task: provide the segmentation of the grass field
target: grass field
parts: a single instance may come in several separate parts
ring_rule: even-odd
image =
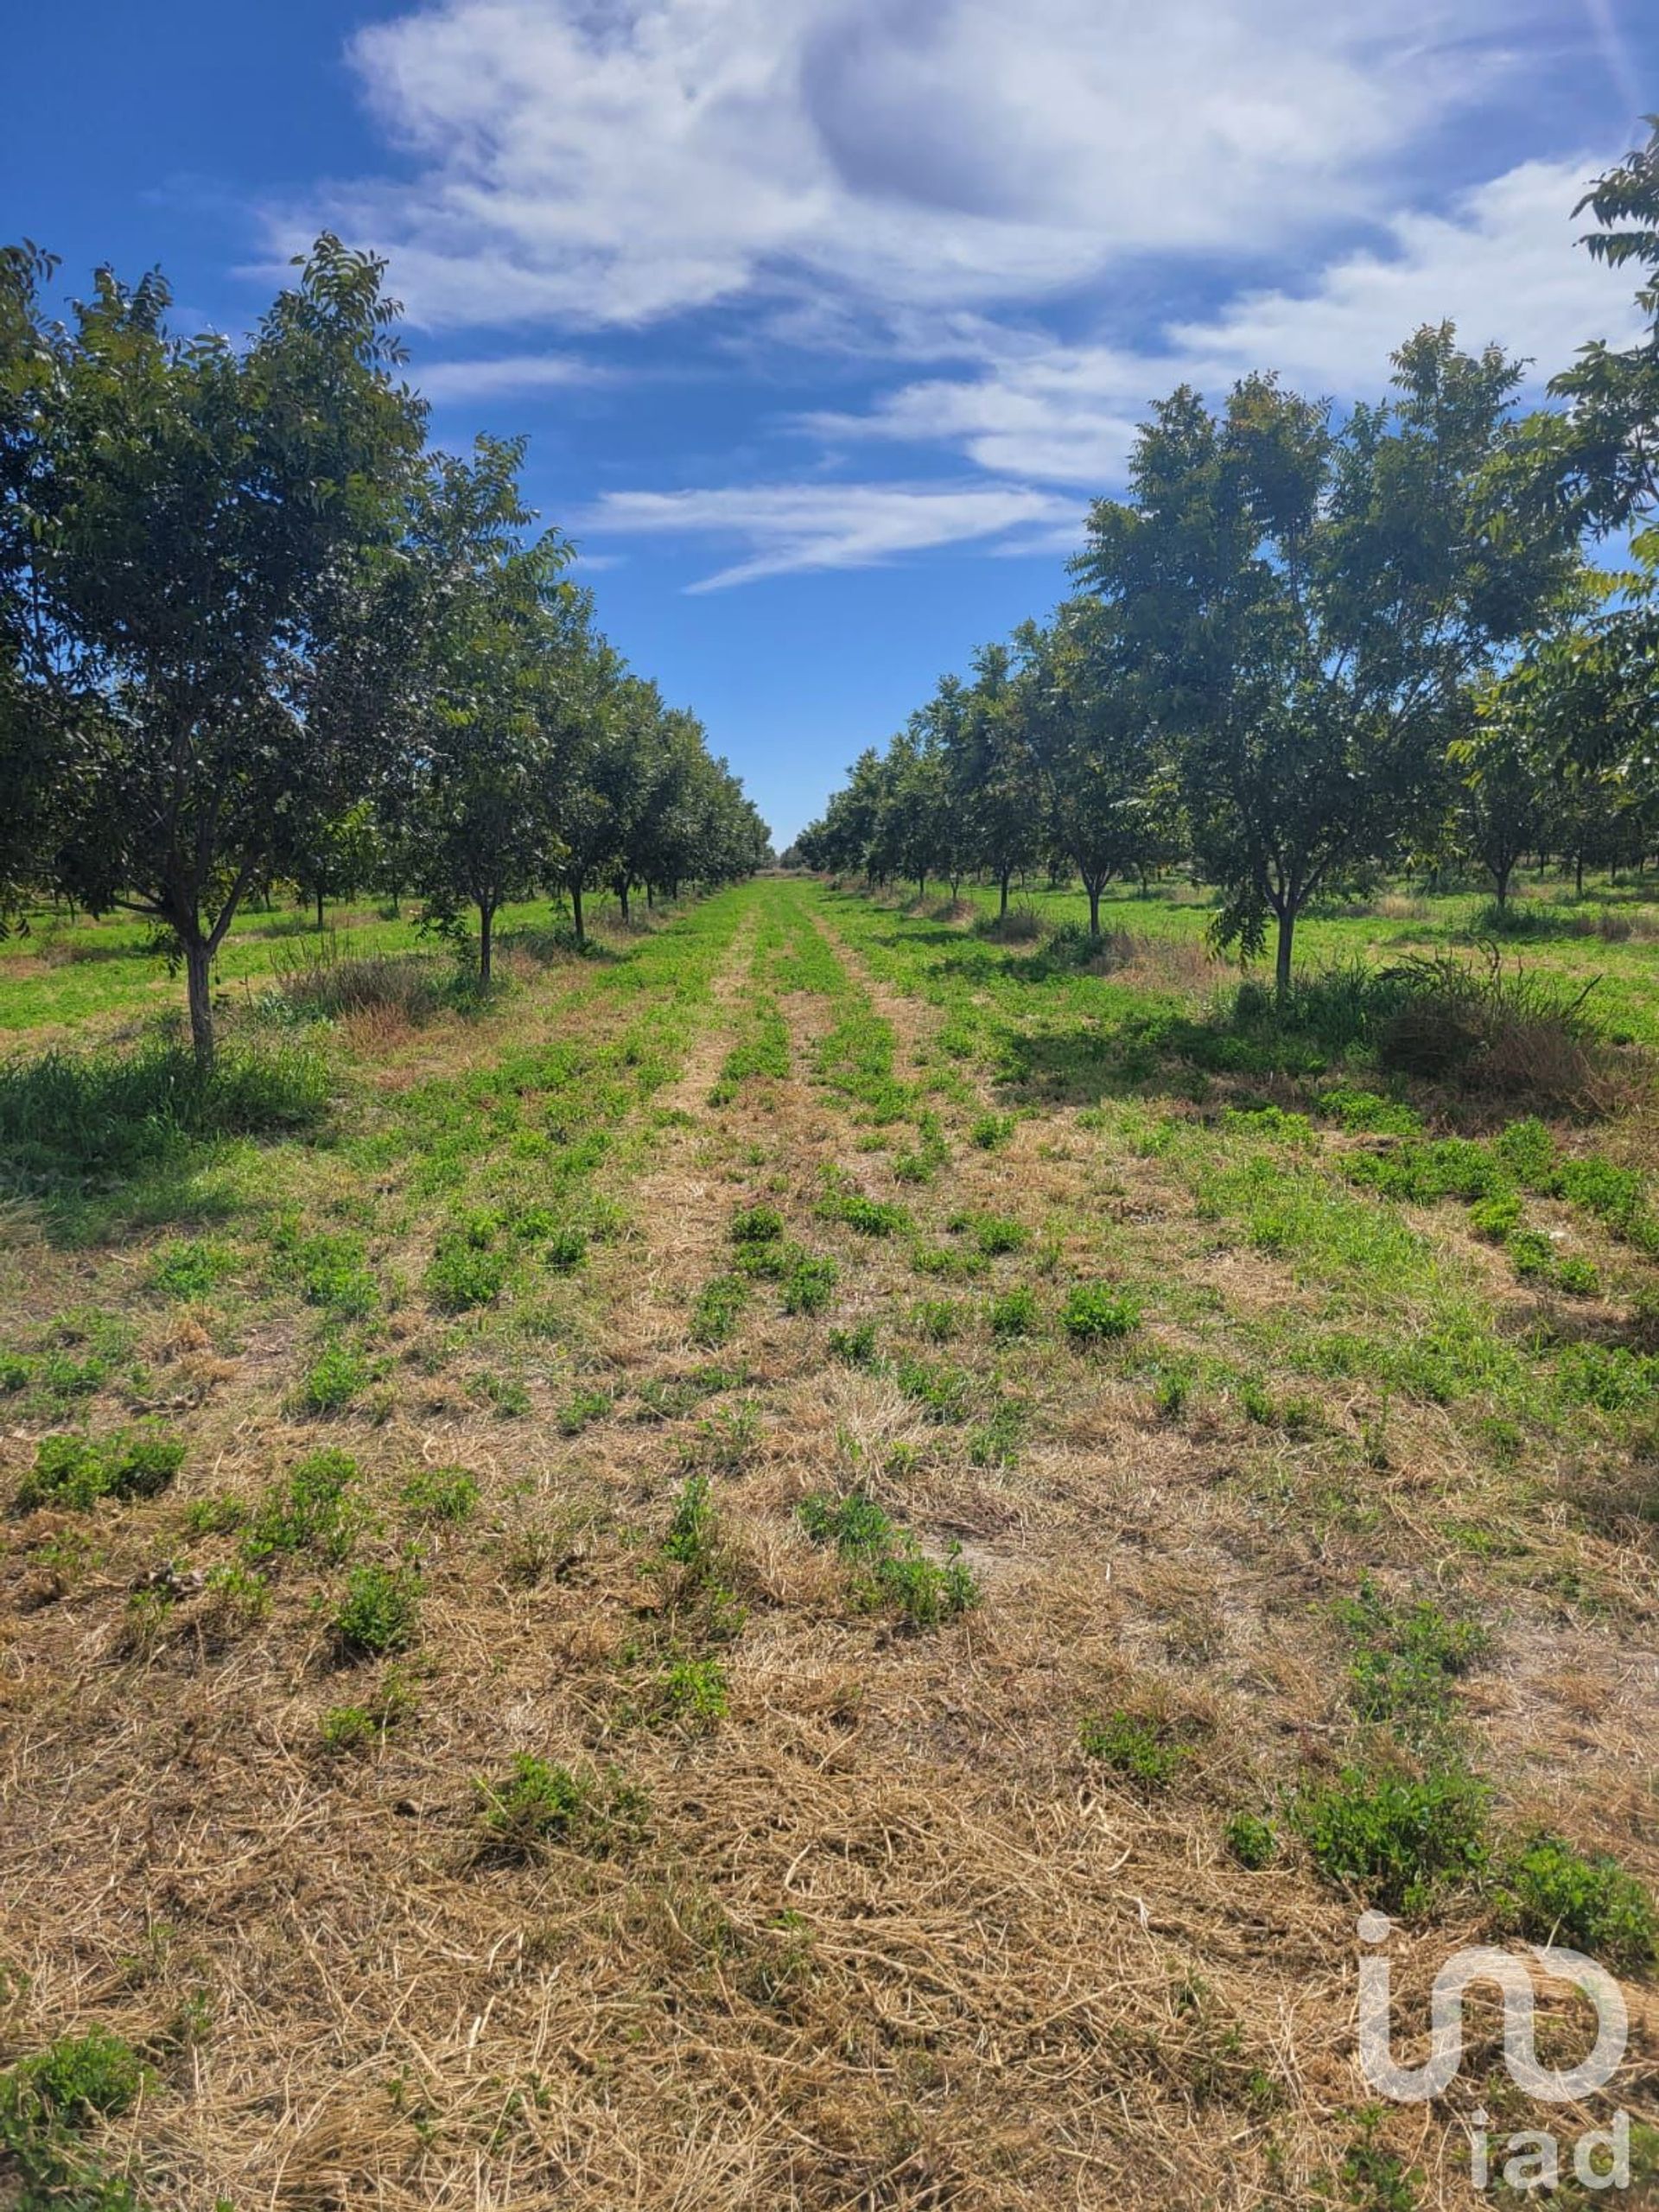
[[[1557,1940],[1619,1974],[1632,2020],[1617,2100],[1633,2117],[1633,2203],[1659,2202],[1656,1980],[1659,1222],[1651,1179],[1659,904],[1531,889],[1501,960],[1595,1016],[1596,1067],[1533,1096],[1391,1073],[1330,988],[1284,1027],[1205,953],[1198,895],[1109,899],[1103,948],[1076,945],[1081,898],[1037,893],[999,935],[985,893],[925,906],[766,877],[574,953],[541,908],[506,918],[504,990],[479,1005],[404,923],[351,914],[308,974],[294,917],[252,918],[221,963],[232,1090],[197,1100],[157,1054],[179,995],[130,928],[60,922],[0,947],[0,1020],[18,1055],[0,1074],[0,2202],[114,2207],[654,2209],[1467,2206],[1469,2115],[1573,2135],[1606,2113],[1528,2104],[1503,2073],[1497,1992],[1471,1996],[1462,2075],[1433,2106],[1379,2106],[1354,2062],[1358,1911],[1389,1911],[1400,2052],[1421,2056],[1428,1983],[1458,1943]],[[1479,902],[1387,897],[1298,938],[1309,969],[1469,953]],[[1559,1984],[1539,2033],[1546,2063],[1570,2065],[1591,2041],[1588,2007]],[[349,1005],[341,969],[382,963]]]

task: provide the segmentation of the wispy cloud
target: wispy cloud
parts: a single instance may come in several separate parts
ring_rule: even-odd
[[[1208,317],[1171,324],[1145,349],[1115,344],[1034,344],[1026,334],[973,376],[927,378],[900,388],[862,416],[819,412],[802,425],[815,435],[842,442],[874,439],[954,448],[988,471],[1058,483],[1100,486],[1117,480],[1147,404],[1185,381],[1217,396],[1250,369],[1272,365],[1299,387],[1343,400],[1378,391],[1386,378],[1390,352],[1423,321],[1453,319],[1465,344],[1497,340],[1534,364],[1533,380],[1541,385],[1591,334],[1633,340],[1638,327],[1627,283],[1579,249],[1570,213],[1595,160],[1527,163],[1463,195],[1446,213],[1396,215],[1382,248],[1351,251],[1332,261],[1306,289],[1243,292]]]
[[[1042,528],[1075,543],[1082,528],[1082,503],[1049,492],[1011,485],[836,484],[821,481],[679,491],[610,493],[573,521],[575,534],[685,537],[747,548],[745,556],[689,587],[694,593],[712,591],[787,572],[866,567],[925,550],[976,541],[993,550],[1010,532]]]
[[[411,381],[426,397],[436,404],[473,403],[555,389],[599,385],[612,380],[615,372],[607,365],[575,356],[550,353],[520,353],[510,355],[418,362],[410,371]]]

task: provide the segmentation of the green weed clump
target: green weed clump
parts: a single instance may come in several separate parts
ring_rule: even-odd
[[[1319,1110],[1336,1118],[1349,1131],[1404,1135],[1414,1135],[1422,1127],[1421,1116],[1408,1103],[1363,1090],[1339,1085],[1325,1090],[1319,1099]]]
[[[1407,1740],[1420,1741],[1444,1726],[1452,1716],[1452,1683],[1476,1666],[1489,1647],[1490,1637],[1478,1623],[1449,1618],[1433,1601],[1419,1599],[1398,1605],[1389,1601],[1367,1577],[1355,1597],[1338,1601],[1332,1611],[1354,1647],[1348,1675],[1355,1710],[1363,1721],[1393,1726]]]
[[[763,1203],[737,1210],[732,1217],[729,1232],[731,1242],[737,1246],[757,1247],[777,1243],[784,1235],[785,1224],[782,1214],[776,1207]]]
[[[1261,1871],[1273,1863],[1278,1853],[1278,1840],[1270,1820],[1243,1810],[1230,1816],[1224,1829],[1224,1838],[1230,1855],[1240,1866],[1249,1871]]]
[[[716,1556],[719,1524],[709,1475],[700,1471],[690,1474],[682,1486],[663,1546],[664,1557],[699,1574],[712,1570]]]
[[[858,1234],[874,1238],[886,1238],[908,1230],[911,1217],[905,1208],[895,1202],[874,1200],[859,1193],[833,1193],[820,1203],[817,1211],[821,1218],[840,1221]]]
[[[793,1316],[823,1312],[832,1298],[839,1274],[833,1259],[801,1251],[791,1256],[781,1280],[783,1311]]]
[[[969,1131],[969,1141],[978,1148],[988,1151],[998,1149],[1011,1141],[1016,1124],[1015,1118],[1012,1114],[988,1112],[976,1118],[970,1125]]]
[[[1522,1206],[1519,1196],[1512,1191],[1503,1191],[1478,1201],[1469,1210],[1469,1224],[1476,1235],[1485,1240],[1503,1243],[1519,1232],[1522,1220]]]
[[[941,1343],[950,1341],[960,1333],[963,1311],[956,1301],[946,1299],[919,1301],[912,1310],[912,1320],[918,1333],[931,1342]]]
[[[1063,1327],[1074,1343],[1083,1345],[1120,1338],[1132,1332],[1140,1324],[1142,1311],[1138,1300],[1129,1294],[1100,1284],[1078,1284],[1072,1287],[1060,1317]]]
[[[878,1337],[876,1325],[873,1319],[868,1319],[857,1324],[830,1330],[828,1338],[828,1347],[831,1356],[847,1365],[867,1370],[874,1369],[879,1363]]]
[[[986,1215],[971,1219],[968,1225],[976,1248],[986,1259],[1001,1256],[1022,1250],[1030,1241],[1030,1232],[1022,1222],[1006,1217]]]
[[[715,1726],[727,1715],[729,1705],[729,1685],[724,1663],[715,1658],[678,1660],[665,1669],[655,1684],[651,1718],[658,1724],[673,1725],[690,1733],[702,1733]]]
[[[341,1451],[326,1450],[309,1454],[296,1463],[285,1479],[268,1488],[249,1517],[240,1548],[245,1560],[256,1565],[281,1554],[308,1551],[334,1561],[343,1558],[350,1548],[358,1520],[354,1495],[359,1467],[355,1459]]]
[[[739,1472],[753,1459],[762,1440],[763,1427],[759,1408],[753,1402],[745,1402],[734,1407],[717,1408],[699,1421],[694,1433],[683,1447],[683,1457],[687,1464],[730,1474]]]
[[[1040,1310],[1036,1293],[1029,1285],[1015,1285],[992,1298],[988,1307],[988,1319],[993,1335],[1001,1338],[1022,1338],[1033,1332],[1039,1324]]]
[[[332,1707],[324,1713],[319,1725],[319,1745],[327,1756],[339,1758],[362,1752],[385,1739],[390,1731],[410,1718],[416,1707],[416,1694],[404,1670],[396,1666],[388,1667],[378,1691],[363,1704]]]
[[[903,1394],[920,1408],[928,1419],[942,1422],[959,1422],[966,1417],[971,1395],[971,1382],[965,1371],[949,1362],[933,1362],[906,1355],[893,1361],[891,1370],[893,1379]]]
[[[1196,1756],[1196,1748],[1166,1721],[1119,1707],[1104,1714],[1085,1718],[1078,1731],[1082,1751],[1123,1778],[1148,1789],[1165,1789]]]
[[[419,1629],[420,1579],[408,1567],[395,1569],[371,1562],[353,1569],[329,1625],[336,1650],[344,1660],[353,1661],[403,1650],[413,1643]]]
[[[476,1512],[480,1495],[477,1480],[467,1469],[454,1465],[421,1469],[405,1482],[401,1491],[401,1502],[406,1513],[421,1522],[459,1523],[469,1519]]]
[[[37,1446],[35,1465],[20,1487],[17,1503],[24,1510],[50,1504],[85,1510],[106,1497],[121,1499],[156,1496],[172,1482],[186,1458],[186,1444],[157,1424],[137,1424],[101,1440],[67,1433],[44,1437]]]
[[[728,1342],[735,1332],[748,1297],[748,1287],[739,1274],[722,1274],[711,1278],[700,1292],[694,1306],[689,1332],[693,1342],[708,1349],[715,1349]]]
[[[482,1855],[521,1862],[533,1861],[555,1846],[565,1845],[603,1859],[644,1840],[650,1806],[644,1792],[613,1776],[591,1777],[531,1754],[519,1754],[505,1777],[493,1780],[480,1777],[474,1784]]]
[[[1557,1836],[1536,1831],[1502,1854],[1497,1870],[1497,1906],[1503,1926],[1535,1942],[1562,1943],[1585,1952],[1611,1969],[1641,1973],[1652,1966],[1659,1940],[1659,1916],[1647,1887],[1606,1855],[1585,1856]]]
[[[271,1241],[280,1265],[296,1284],[305,1302],[325,1308],[339,1319],[363,1319],[373,1311],[378,1301],[378,1288],[367,1265],[362,1239],[350,1233],[327,1231],[302,1236],[296,1224],[285,1221]]]
[[[511,1255],[506,1251],[478,1243],[467,1232],[447,1232],[438,1242],[424,1276],[424,1287],[434,1306],[442,1313],[458,1313],[495,1303],[505,1285]]]
[[[327,1343],[301,1378],[297,1396],[301,1409],[318,1415],[342,1411],[373,1380],[377,1370],[376,1362],[342,1338],[334,1338]]]
[[[861,1490],[837,1497],[816,1493],[801,1502],[797,1515],[812,1541],[834,1547],[851,1567],[855,1600],[871,1610],[893,1606],[911,1628],[936,1627],[978,1605],[982,1593],[976,1580],[954,1546],[943,1567],[927,1557],[910,1533],[900,1529],[876,1501]]]
[[[1487,1868],[1491,1850],[1487,1827],[1489,1794],[1486,1786],[1457,1764],[1446,1764],[1418,1776],[1386,1768],[1345,1767],[1330,1783],[1305,1789],[1292,1801],[1291,1820],[1325,1878],[1381,1908],[1413,1914],[1427,1912],[1448,1887],[1480,1878]]]
[[[22,2212],[46,2212],[48,2206],[65,2212],[138,2212],[139,2198],[130,2180],[111,2174],[84,2137],[99,2121],[130,2112],[143,2092],[147,2074],[141,2060],[127,2042],[97,2025],[81,2034],[64,2037],[0,2075],[0,2177],[10,2183],[6,2202]]]
[[[157,1249],[150,1262],[150,1281],[154,1288],[165,1296],[183,1300],[199,1301],[209,1299],[238,1264],[237,1254],[231,1249],[200,1238],[168,1242]]]

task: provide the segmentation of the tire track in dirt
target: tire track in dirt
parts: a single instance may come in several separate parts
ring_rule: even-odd
[[[936,1066],[938,1019],[934,1012],[909,994],[892,988],[878,976],[859,949],[815,908],[804,909],[811,924],[877,1014],[891,1028],[894,1038],[896,1070],[904,1079],[923,1090],[932,1091]],[[982,1098],[982,1089],[969,1070],[958,1070],[958,1076]]]
[[[709,1096],[737,1031],[741,1002],[752,965],[758,920],[752,906],[738,925],[710,988],[707,1018],[677,1077],[658,1094],[653,1110],[663,1124],[655,1135],[645,1170],[622,1193],[637,1225],[637,1238],[629,1240],[603,1288],[601,1303],[607,1314],[606,1351],[623,1369],[656,1364],[683,1338],[687,1316],[721,1241],[720,1173],[709,1160]]]

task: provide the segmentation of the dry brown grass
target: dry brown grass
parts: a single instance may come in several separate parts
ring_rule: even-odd
[[[1154,1342],[1185,1354],[1319,1292],[1259,1253],[1218,1253],[1165,1160],[1129,1153],[1065,1113],[1023,1120],[995,1154],[953,1137],[935,1184],[903,1185],[810,1071],[828,1009],[808,994],[783,1001],[795,1050],[790,1075],[707,1104],[749,988],[752,938],[741,934],[655,1129],[620,1147],[608,1189],[630,1211],[626,1237],[594,1253],[524,1421],[497,1421],[466,1394],[480,1346],[410,1306],[390,1317],[401,1389],[385,1422],[297,1423],[278,1411],[297,1356],[292,1314],[250,1323],[227,1351],[211,1309],[161,1314],[141,1347],[162,1389],[188,1401],[194,1449],[174,1499],[11,1522],[0,1575],[2,2057],[98,2019],[143,2045],[156,2086],[112,2138],[140,2152],[159,2206],[614,2212],[1014,2212],[1135,2205],[1303,2208],[1356,2137],[1352,1910],[1296,1853],[1247,1874],[1225,1853],[1224,1822],[1352,1747],[1330,1601],[1375,1572],[1403,1593],[1426,1581],[1492,1629],[1493,1656],[1461,1695],[1481,1760],[1513,1806],[1659,1875],[1644,1766],[1653,1713],[1651,1556],[1630,1526],[1586,1526],[1475,1456],[1443,1408],[1402,1405],[1351,1516],[1363,1405],[1332,1382],[1315,1435],[1262,1432],[1222,1392],[1166,1421],[1132,1363],[1066,1351],[1052,1327],[1067,1281],[1130,1266],[1204,1292]],[[207,1580],[236,1554],[234,1533],[182,1546],[181,1508],[221,1491],[247,1500],[321,1440],[359,1455],[373,1510],[361,1552],[391,1564],[412,1545],[424,1580],[421,1643],[405,1660],[340,1668],[325,1631],[339,1573],[297,1560],[272,1571],[269,1614],[239,1623]],[[788,1317],[760,1287],[728,1349],[759,1432],[740,1465],[715,1469],[720,1575],[749,1613],[734,1642],[711,1635],[706,1596],[658,1555],[708,1408],[647,1421],[638,1393],[709,1358],[686,1335],[696,1289],[728,1263],[731,1210],[764,1198],[842,1269],[833,1316]],[[798,1500],[858,1478],[937,1554],[957,1538],[987,1592],[982,1606],[929,1635],[850,1604],[843,1569],[799,1532]],[[900,1347],[921,1296],[959,1301],[961,1335],[923,1351],[1031,1401],[1016,1463],[975,1465],[962,1427],[930,1421],[893,1379],[828,1360],[824,1323],[868,1316]],[[474,1785],[525,1753],[625,1778],[649,1801],[644,1834],[607,1857],[556,1842],[519,1864],[480,1853]],[[874,1193],[903,1198],[935,1243],[956,1209],[1020,1213],[1033,1244],[965,1282],[924,1281],[901,1240],[865,1240],[815,1217],[823,1166],[853,1163]],[[1483,2088],[1476,2065],[1446,2106],[1389,2114],[1383,2139],[1423,2172],[1423,2206],[1466,2205],[1460,2121]],[[1138,1789],[1082,1753],[1079,1719],[1116,1707],[1177,1732],[1192,1756],[1173,1787]],[[730,1709],[703,1733],[648,1721],[650,1685],[691,1655],[726,1665]],[[480,1058],[523,1032],[524,1002],[470,1028],[441,1019],[400,1044],[423,1076]],[[1395,1938],[1402,2017],[1417,2020],[1446,1950],[1484,1931],[1471,1910]],[[411,1528],[397,1499],[414,1467],[464,1465],[483,1492],[471,1522]],[[894,1027],[900,1075],[925,1079],[935,1015],[876,980],[830,928],[847,972]],[[21,1243],[10,1256],[41,1315],[88,1291],[91,1262]],[[357,1754],[328,1755],[320,1726],[331,1707],[374,1704],[400,1681],[414,1707]],[[995,1346],[981,1316],[992,1289],[1031,1281],[1048,1317],[1037,1339]],[[552,1034],[605,1022],[576,976],[524,987]],[[619,1392],[613,1413],[567,1438],[550,1417],[571,1381],[592,1376]],[[1631,1990],[1639,2022],[1626,2101],[1648,2108],[1655,2048],[1645,1989]],[[1518,1547],[1474,1563],[1445,1534],[1457,1520]],[[349,1201],[353,1178],[325,1158],[312,1165],[316,1200]],[[157,1624],[129,1607],[162,1573],[175,1595]],[[386,1264],[416,1281],[425,1249],[414,1229]],[[0,1438],[8,1478],[27,1465],[33,1430]],[[1495,2022],[1480,2015],[1479,2065],[1496,2064]]]

